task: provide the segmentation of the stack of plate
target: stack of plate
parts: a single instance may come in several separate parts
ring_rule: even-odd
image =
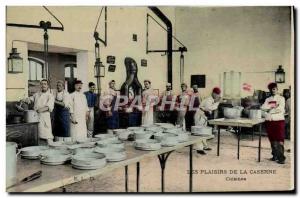
[[[121,149],[125,149],[125,145],[122,141],[118,140],[119,141],[108,143],[110,142],[98,141],[97,146],[102,147],[102,148],[105,147],[117,148]]]
[[[41,153],[42,152],[50,148],[47,146],[31,146],[29,147],[25,147],[21,149],[20,150],[20,154],[22,158],[29,159],[39,159],[39,156]]]
[[[179,143],[178,136],[176,134],[166,133],[166,135],[162,137],[161,145],[165,147],[171,147],[177,145]]]
[[[118,140],[118,137],[116,135],[112,134],[98,134],[96,135],[95,136],[95,137],[101,139],[99,140],[104,140],[108,141],[112,140],[113,141]]]
[[[172,124],[170,123],[155,123],[155,125],[156,125],[164,129],[164,130],[174,128],[176,127]]]
[[[126,159],[126,152],[111,152],[113,153],[109,153],[105,154],[106,158],[108,162],[115,162],[122,161]]]
[[[161,144],[160,141],[152,139],[142,139],[140,140],[136,140],[134,143],[135,148],[139,150],[151,151],[158,150],[161,148]]]
[[[114,132],[114,134],[116,134],[120,140],[127,140],[129,136],[129,135],[133,134],[133,131],[132,130],[122,129],[117,129],[113,130]]]
[[[94,152],[102,154],[104,154],[107,160],[107,161],[112,162],[121,161],[126,159],[126,155],[125,150],[120,148],[106,147],[96,147],[94,150]]]
[[[169,133],[171,133],[176,134],[185,132],[182,128],[178,128],[177,127],[173,128],[169,128],[164,130],[164,132]]]
[[[48,149],[50,150],[43,151],[40,155],[40,160],[42,164],[49,165],[57,165],[64,164],[71,159],[71,157],[72,151],[67,150],[63,149]]]
[[[68,146],[65,142],[61,141],[57,141],[55,142],[51,142],[49,143],[49,147],[52,148],[56,149],[57,147],[57,149],[61,148],[62,149],[66,149]]]
[[[84,170],[90,170],[102,168],[106,165],[106,160],[105,155],[98,153],[94,153],[90,152],[92,153],[88,153],[81,155],[82,154],[73,155],[72,158],[71,163],[73,168]]]
[[[94,148],[85,148],[79,147],[81,148],[77,148],[73,149],[73,154],[76,155],[82,155],[92,153],[94,150]]]
[[[135,140],[142,139],[150,139],[151,135],[152,136],[154,132],[150,131],[134,131],[134,134]]]
[[[178,138],[178,142],[180,143],[188,141],[190,136],[190,133],[185,132],[181,132],[176,134]]]
[[[191,130],[192,135],[199,136],[208,136],[212,135],[212,127],[197,126],[193,126],[192,125]]]
[[[145,128],[145,131],[149,132],[147,131],[155,133],[162,132],[165,130],[161,127],[156,126],[152,126],[152,127]]]

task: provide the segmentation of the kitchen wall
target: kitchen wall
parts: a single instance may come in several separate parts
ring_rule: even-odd
[[[234,7],[230,8],[222,7],[159,7],[169,17],[173,24],[174,35],[187,46],[188,51],[185,55],[185,82],[190,83],[190,74],[206,74],[206,88],[200,89],[202,96],[207,96],[214,86],[222,86],[221,75],[224,71],[241,71],[243,78],[242,83],[249,83],[253,89],[259,89],[266,90],[267,83],[274,80],[274,71],[282,64],[286,74],[286,83],[279,85],[280,90],[287,88],[293,81],[292,77],[293,71],[293,58],[291,54],[291,42],[290,7]],[[105,65],[107,55],[116,56],[116,72],[106,72],[106,77],[101,79],[102,90],[106,89],[110,80],[116,80],[116,85],[118,89],[126,79],[124,62],[124,58],[128,56],[134,58],[139,66],[138,76],[141,83],[145,79],[152,79],[152,87],[162,91],[167,81],[167,58],[164,54],[156,53],[146,54],[146,13],[150,14],[163,24],[147,7],[108,7],[108,47],[101,46],[101,58]],[[72,6],[64,7],[49,6],[48,8],[61,20],[65,27],[65,31],[57,31],[49,30],[49,43],[50,47],[58,49],[62,48],[69,49],[72,53],[76,53],[78,69],[84,83],[84,89],[87,89],[87,81],[96,81],[93,75],[93,67],[95,59],[93,33],[99,12],[101,7]],[[43,44],[43,31],[39,29],[31,29],[11,27],[7,27],[7,58],[11,49],[12,40],[20,40],[14,43],[24,60],[24,74],[7,74],[7,101],[13,101],[18,100],[27,94],[28,65],[27,54],[30,49],[28,42],[32,43]],[[40,20],[50,20],[53,26],[60,26],[42,7],[25,6],[7,6],[7,23],[38,24]],[[166,49],[166,32],[153,21],[149,19],[149,49]],[[179,74],[179,53],[173,53],[173,89],[178,93],[180,89]],[[101,38],[104,38],[104,14],[103,12],[98,29]],[[148,67],[140,67],[140,59],[147,59]],[[252,91],[248,92],[242,91],[243,96],[252,95]],[[132,41],[132,34],[137,34],[137,42]],[[177,50],[179,46],[175,39],[173,48]]]
[[[156,53],[146,54],[146,14],[149,13],[158,20],[152,12],[146,7],[108,7],[108,43],[107,47],[101,46],[101,58],[105,65],[107,55],[112,55],[116,57],[116,72],[106,72],[106,77],[101,79],[102,89],[107,89],[109,80],[116,79],[116,85],[118,89],[126,79],[124,60],[125,56],[134,58],[139,66],[138,76],[141,83],[145,79],[152,79],[152,87],[160,90],[164,89],[167,81],[167,57]],[[72,6],[64,7],[49,6],[48,8],[61,20],[64,25],[65,31],[57,31],[49,30],[49,45],[53,48],[63,47],[77,53],[77,66],[84,82],[84,89],[87,89],[87,85],[88,81],[96,81],[93,75],[93,68],[95,59],[94,50],[94,42],[93,33],[101,7]],[[24,73],[20,74],[7,74],[7,101],[13,101],[18,100],[27,94],[28,64],[28,42],[32,43],[43,44],[43,31],[40,29],[33,29],[10,27],[6,27],[7,39],[6,47],[8,58],[12,45],[12,40],[19,40],[14,42],[14,47],[17,47],[24,60]],[[60,26],[42,7],[24,6],[7,6],[7,23],[39,24],[40,20],[51,21],[52,26]],[[154,49],[166,49],[166,32],[160,27],[152,22],[149,25],[149,48]],[[171,7],[162,7],[161,9],[170,19],[175,24],[175,9]],[[104,38],[104,13],[103,11],[100,21],[98,29],[101,38]],[[147,59],[148,63],[148,67],[140,67],[140,63],[141,59]],[[132,34],[137,34],[137,42],[132,41]]]
[[[287,88],[291,85],[293,72],[291,72],[294,66],[291,52],[291,20],[289,7],[186,7],[176,8],[175,14],[176,28],[176,36],[188,47],[188,52],[185,57],[185,81],[190,85],[190,75],[195,74],[206,74],[206,88],[200,89],[202,96],[208,95],[214,86],[222,86],[220,75],[225,71],[238,71],[242,72],[242,83],[249,83],[253,88],[250,92],[242,91],[242,96],[253,95],[253,89],[267,90],[267,84],[275,79],[274,72],[278,67],[278,65],[282,65],[286,73],[286,83],[278,85],[280,90]]]

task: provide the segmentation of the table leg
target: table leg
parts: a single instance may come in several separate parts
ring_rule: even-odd
[[[139,182],[140,170],[140,162],[137,162],[136,165],[136,191],[139,192],[139,184],[140,180]]]
[[[218,126],[218,132],[217,136],[218,134],[217,147],[217,156],[219,156],[220,146],[220,126]]]
[[[161,192],[164,192],[164,185],[165,187],[164,183],[165,185],[164,178],[165,168],[166,162],[169,156],[173,151],[169,151],[171,152],[161,154],[159,155],[158,156],[160,162],[161,170]]]
[[[189,154],[189,164],[190,168],[189,173],[189,192],[192,192],[193,184],[193,157],[192,153],[193,149],[193,145],[190,145],[189,148],[190,148],[189,151],[190,149]]]
[[[128,166],[125,166],[125,191],[128,192]]]
[[[262,124],[260,124],[259,129],[259,140],[258,155],[258,162],[262,161],[261,160],[261,138]]]
[[[238,142],[238,146],[237,157],[239,161],[240,147],[240,137],[241,133],[240,135],[241,131],[241,129],[242,128],[238,127],[237,127],[236,131],[237,130]]]

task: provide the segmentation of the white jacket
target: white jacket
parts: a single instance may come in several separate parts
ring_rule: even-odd
[[[265,115],[266,120],[271,121],[276,121],[285,120],[284,116],[285,110],[285,101],[284,97],[277,94],[278,95],[272,96],[266,99],[264,103],[261,107],[262,110],[269,110]],[[272,108],[273,105],[277,106],[274,108]]]

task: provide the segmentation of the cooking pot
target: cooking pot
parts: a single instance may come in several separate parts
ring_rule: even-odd
[[[251,109],[249,113],[249,118],[252,119],[261,119],[262,117],[262,111],[258,109]]]
[[[24,121],[27,123],[39,122],[39,118],[38,113],[34,110],[28,110],[24,111]]]
[[[16,148],[17,150],[17,144],[14,142],[6,142],[6,187],[9,187],[17,183],[16,169],[17,159]]]
[[[225,107],[224,110],[224,117],[229,119],[233,119],[240,118],[242,113],[243,108],[241,107],[237,107],[231,108]]]

